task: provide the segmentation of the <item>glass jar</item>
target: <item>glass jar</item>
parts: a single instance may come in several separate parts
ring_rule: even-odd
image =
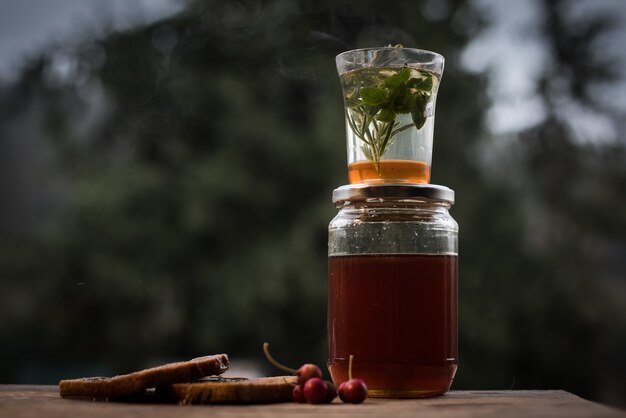
[[[449,390],[457,368],[457,267],[458,225],[448,212],[454,201],[454,192],[446,187],[427,184],[405,185],[372,185],[360,184],[341,187],[333,191],[333,201],[340,211],[329,225],[328,326],[328,366],[333,380],[337,385],[348,379],[349,356],[354,355],[352,375],[364,380],[368,387],[368,395],[375,397],[421,397],[438,396]]]
[[[342,87],[345,109],[349,183],[429,183],[430,179],[433,142],[434,118],[436,97],[444,65],[444,58],[436,53],[418,49],[398,47],[355,49],[340,54],[335,58]]]

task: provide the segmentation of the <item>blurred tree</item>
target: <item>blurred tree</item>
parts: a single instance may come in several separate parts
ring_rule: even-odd
[[[599,83],[615,84],[619,81],[616,62],[612,62],[594,46],[616,25],[614,16],[600,13],[583,15],[575,23],[569,8],[576,2],[547,0],[537,3],[545,19],[540,24],[545,48],[551,59],[540,75],[537,88],[545,111],[542,122],[512,138],[490,137],[481,139],[473,153],[488,161],[481,170],[483,184],[466,185],[476,199],[484,200],[475,207],[484,214],[461,221],[461,335],[463,368],[459,383],[473,387],[531,388],[564,388],[578,394],[623,406],[626,387],[623,378],[626,364],[618,353],[624,350],[626,317],[624,283],[626,268],[626,219],[620,209],[624,201],[626,143],[623,136],[587,138],[579,127],[581,122],[600,117],[604,125],[619,126],[623,115],[607,105],[596,93]],[[458,205],[475,202],[460,195]],[[582,113],[571,112],[572,106],[583,109]]]
[[[53,158],[36,167],[60,184],[61,207],[48,228],[21,237],[7,229],[3,236],[18,251],[14,243],[23,240],[22,257],[9,256],[3,265],[7,270],[6,299],[28,301],[28,309],[7,308],[6,317],[24,325],[17,330],[3,326],[2,337],[13,341],[38,341],[37,346],[16,344],[6,351],[17,362],[3,367],[3,380],[20,380],[20,366],[32,363],[88,362],[95,357],[118,372],[156,356],[183,356],[225,350],[236,356],[258,356],[261,342],[267,339],[293,363],[307,359],[325,362],[325,327],[326,227],[335,212],[329,201],[331,189],[345,182],[343,107],[333,56],[349,47],[426,40],[422,45],[451,55],[464,45],[467,27],[438,36],[450,21],[472,15],[465,6],[452,4],[437,21],[429,21],[419,10],[400,4],[387,10],[371,2],[356,6],[348,2],[330,5],[315,2],[202,2],[176,17],[130,32],[112,34],[99,42],[89,42],[72,49],[60,48],[33,62],[18,84],[5,89],[4,100],[12,106],[2,116],[6,136],[23,121],[16,115],[33,114],[26,136],[43,139]]]
[[[614,29],[618,22],[614,14],[605,13],[589,14],[584,19],[577,19],[567,12],[573,1],[542,1],[545,13],[544,36],[552,61],[540,80],[539,90],[543,98],[547,114],[542,124],[523,132],[518,141],[525,177],[522,189],[530,216],[526,223],[531,232],[527,237],[527,248],[540,267],[527,284],[551,296],[529,311],[534,317],[518,328],[518,335],[525,344],[518,346],[516,368],[520,371],[527,370],[523,383],[530,387],[555,387],[567,380],[567,387],[574,392],[624,405],[626,363],[618,353],[625,351],[626,310],[624,306],[626,270],[626,213],[620,209],[625,202],[623,191],[626,185],[626,139],[623,135],[614,137],[597,131],[595,141],[586,138],[576,119],[606,118],[604,125],[618,126],[623,115],[606,106],[595,87],[601,83],[616,84],[619,80],[619,63],[597,50],[607,32]],[[573,105],[582,109],[583,115],[563,111]],[[534,293],[527,296],[539,300]]]

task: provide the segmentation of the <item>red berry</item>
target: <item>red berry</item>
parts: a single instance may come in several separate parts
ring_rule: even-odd
[[[304,385],[303,390],[304,396],[307,401],[314,404],[318,404],[325,403],[327,398],[327,387],[325,383],[322,379],[317,377],[309,378]]]
[[[339,397],[341,401],[346,402],[344,393],[346,388],[346,385],[347,381],[345,381],[340,384],[338,388],[338,397]]]
[[[300,403],[306,403],[306,399],[304,396],[303,388],[302,385],[296,385],[293,389],[292,393],[292,397],[295,402]]]
[[[336,387],[332,382],[326,381],[325,380],[326,390],[326,403],[332,403],[332,402],[337,396],[337,391]]]
[[[367,388],[363,380],[354,378],[356,379],[351,379],[342,383],[339,387],[338,393],[340,398],[343,402],[356,404],[364,401],[367,396]]]
[[[319,367],[313,364],[305,364],[297,370],[288,367],[276,361],[271,355],[269,351],[269,345],[266,341],[263,345],[263,350],[266,357],[269,362],[276,367],[288,373],[293,374],[298,376],[298,384],[304,385],[309,379],[314,378],[322,378],[322,372]]]
[[[322,373],[319,367],[313,364],[305,364],[299,368],[297,372],[297,375],[299,379],[299,383],[303,385],[311,378],[322,378]]]

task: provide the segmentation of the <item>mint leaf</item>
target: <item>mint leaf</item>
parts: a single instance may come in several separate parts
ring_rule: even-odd
[[[413,78],[407,82],[407,87],[410,89],[414,89],[430,93],[433,87],[433,83],[432,76],[427,75],[425,78],[419,79]]]
[[[426,121],[426,117],[424,113],[423,109],[417,109],[411,113],[412,119],[415,126],[417,130],[421,129],[424,125]]]
[[[403,87],[395,90],[393,96],[393,109],[396,113],[403,114],[410,113],[414,107],[416,99],[416,95],[412,94],[403,86]]]
[[[350,98],[346,97],[344,101],[347,108],[353,108],[358,106],[361,105],[361,101],[357,100],[358,99]]]
[[[381,107],[379,106],[372,106],[362,105],[361,108],[366,114],[372,117],[374,117],[379,111]]]
[[[386,103],[388,99],[388,93],[384,89],[376,87],[365,87],[361,89],[361,98],[364,104],[371,106],[378,106]]]
[[[396,114],[392,109],[384,108],[376,115],[376,119],[383,122],[390,122],[394,121],[396,117]]]
[[[413,109],[411,112],[412,119],[415,126],[417,130],[422,128],[426,121],[426,117],[425,113],[427,102],[428,104],[429,96],[423,93],[421,94],[415,95],[416,99]]]
[[[417,100],[417,95],[411,94],[407,94],[404,98],[403,102],[398,107],[403,109],[403,113],[410,113],[413,108],[414,107]]]
[[[391,90],[395,89],[400,86],[402,86],[406,84],[410,77],[410,70],[406,67],[405,67],[397,73],[392,76],[388,77],[384,82],[384,86]]]

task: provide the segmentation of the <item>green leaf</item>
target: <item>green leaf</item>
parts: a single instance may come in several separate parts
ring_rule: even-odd
[[[361,97],[363,101],[366,105],[372,106],[376,106],[384,104],[388,99],[388,93],[384,89],[376,87],[365,87],[361,89]]]
[[[384,86],[391,90],[395,89],[400,86],[402,86],[406,84],[410,77],[410,70],[406,67],[405,67],[397,73],[392,76],[388,77],[384,82]]]
[[[407,94],[407,90],[405,86],[399,86],[389,92],[389,104],[394,105],[399,102],[402,102],[403,98]]]
[[[371,106],[363,105],[362,108],[365,113],[370,116],[373,117],[377,114],[381,107],[379,106]]]
[[[426,119],[425,111],[428,102],[430,98],[430,95],[425,93],[422,93],[414,95],[416,99],[415,104],[411,113],[412,119],[415,125],[418,130],[422,128],[425,123]]]
[[[433,83],[432,76],[426,75],[422,79],[413,78],[407,82],[407,87],[410,89],[414,89],[426,92],[431,92],[433,87]]]
[[[417,98],[415,94],[411,94],[407,89],[403,88],[401,92],[394,97],[393,108],[395,112],[399,114],[404,114],[409,113],[413,110]]]
[[[390,122],[394,121],[396,117],[396,114],[392,109],[384,108],[377,114],[376,118],[377,120],[385,122]]]
[[[353,108],[359,106],[361,103],[361,101],[356,99],[346,97],[344,101],[347,108]]]
[[[415,109],[411,114],[413,122],[414,123],[417,130],[421,129],[425,123],[426,122],[426,118],[425,113],[423,109]]]
[[[412,110],[415,105],[417,98],[417,96],[413,94],[407,94],[402,104],[406,110],[404,113],[408,113]]]

